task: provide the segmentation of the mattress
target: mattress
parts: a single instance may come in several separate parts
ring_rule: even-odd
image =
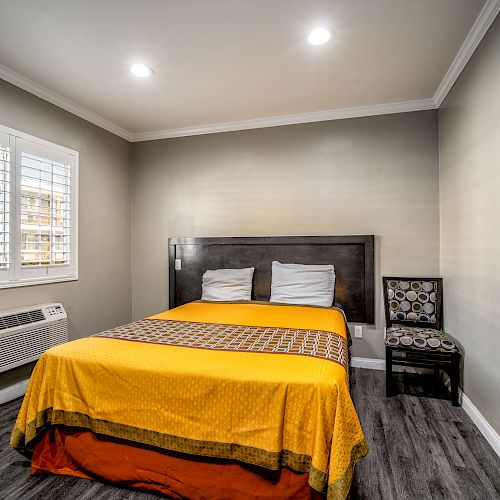
[[[335,308],[278,305],[266,303],[208,303],[199,301],[182,306],[158,315],[48,350],[38,362],[32,376],[12,434],[11,445],[29,457],[43,440],[43,435],[56,429],[76,429],[137,447],[196,457],[218,459],[274,471],[286,470],[305,475],[311,488],[333,499],[344,499],[348,495],[355,462],[367,454],[367,446],[349,393],[348,378],[348,335],[343,313]]]

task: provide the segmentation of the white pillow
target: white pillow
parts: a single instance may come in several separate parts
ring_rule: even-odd
[[[331,307],[334,299],[335,281],[334,265],[312,265],[290,264],[282,264],[276,261],[272,261],[272,275],[271,294],[270,301],[290,304],[323,306],[327,307]]]
[[[252,266],[251,268],[235,269],[227,269],[209,270],[204,273],[202,279],[202,300],[213,301],[228,301],[251,300],[252,284],[254,269]]]

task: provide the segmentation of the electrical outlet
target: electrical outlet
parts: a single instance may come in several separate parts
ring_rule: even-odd
[[[175,270],[181,270],[182,268],[181,259],[175,259]]]
[[[355,325],[355,335],[354,333],[355,338],[363,338],[363,326],[361,325]]]

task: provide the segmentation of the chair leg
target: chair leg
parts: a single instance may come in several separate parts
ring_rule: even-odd
[[[386,397],[390,397],[392,394],[392,348],[387,346],[386,347]]]
[[[460,355],[452,355],[450,375],[451,401],[453,406],[460,406],[459,401],[458,393],[460,372]]]
[[[440,369],[438,365],[434,365],[434,372],[433,385],[433,389],[432,387],[434,397],[438,397],[440,389],[440,377],[439,379],[440,373]]]

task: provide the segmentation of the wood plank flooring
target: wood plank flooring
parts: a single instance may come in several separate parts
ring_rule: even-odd
[[[351,495],[351,500],[439,500],[500,500],[500,460],[462,409],[452,407],[450,401],[405,395],[385,398],[385,372],[353,368],[351,372],[351,386],[352,394],[370,449],[369,455],[357,464]],[[10,434],[21,400],[17,400],[0,406],[0,499],[5,500],[43,499],[52,500],[114,500],[122,499],[145,500],[159,498],[155,495],[118,488],[98,482],[64,476],[29,476],[29,462],[9,447]]]
[[[400,394],[389,398],[385,398],[385,371],[354,369],[351,373],[351,389],[354,402],[370,448],[370,454],[357,465],[351,495],[352,499],[417,500],[427,499],[466,500],[478,499],[487,500],[500,499],[500,459],[461,407],[454,407],[446,400]],[[408,391],[407,384],[400,383],[400,391]],[[417,392],[422,388],[409,386]]]

